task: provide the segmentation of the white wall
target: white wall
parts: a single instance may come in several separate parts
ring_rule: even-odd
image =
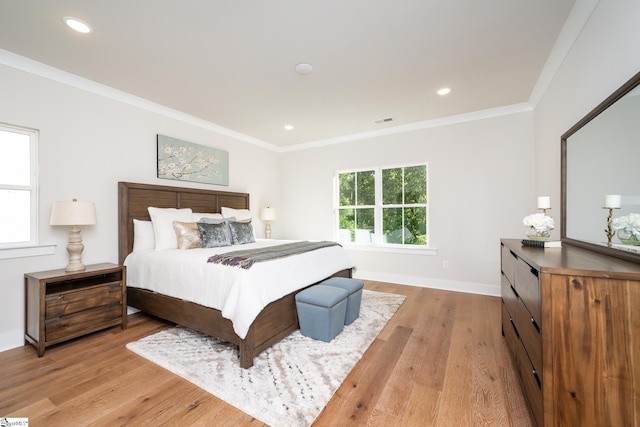
[[[98,225],[84,229],[85,262],[117,261],[117,216],[116,181],[125,180],[169,185],[173,182],[155,179],[155,133],[160,133],[230,151],[231,179],[229,190],[251,192],[253,213],[268,203],[278,209],[279,218],[273,225],[273,237],[332,239],[332,176],[339,169],[428,161],[430,166],[431,237],[439,255],[430,257],[370,252],[351,252],[362,276],[456,289],[495,292],[499,282],[499,237],[523,237],[522,216],[535,211],[535,195],[551,195],[554,217],[559,218],[560,184],[560,135],[640,69],[640,27],[637,23],[640,5],[637,0],[600,1],[534,112],[522,113],[348,143],[343,145],[277,154],[184,122],[155,114],[0,65],[0,121],[40,129],[41,241],[59,244],[55,255],[0,261],[0,294],[4,306],[0,313],[0,350],[22,344],[23,312],[23,273],[65,266],[66,231],[52,229],[47,222],[52,201],[75,197],[97,202]],[[441,269],[444,258],[450,261],[450,270]]]
[[[140,109],[127,104],[5,66],[0,65],[0,122],[39,129],[39,182],[40,242],[58,244],[54,255],[0,260],[0,295],[3,303],[0,312],[0,350],[23,345],[24,304],[23,275],[27,272],[61,268],[67,264],[67,230],[60,227],[52,228],[48,223],[52,201],[77,199],[95,202],[97,211],[97,225],[83,228],[82,232],[85,246],[83,257],[85,264],[104,262],[117,262],[117,181],[129,181],[165,185],[182,185],[195,188],[214,188],[251,193],[251,208],[256,218],[260,208],[270,203],[276,207],[279,203],[278,182],[279,178],[277,153],[185,122]],[[225,187],[156,179],[156,137],[158,133],[229,151],[230,165],[230,185]],[[256,219],[256,231],[262,234],[262,224]],[[279,236],[274,229],[274,238]]]
[[[395,282],[493,294],[499,294],[499,238],[504,237],[524,237],[523,216],[535,211],[533,125],[533,112],[529,111],[398,134],[383,136],[320,148],[283,153],[281,174],[282,204],[279,210],[282,214],[277,224],[287,238],[333,239],[333,192],[332,181],[336,171],[352,168],[387,166],[428,161],[429,167],[428,187],[431,244],[439,250],[437,256],[432,256],[352,250],[351,254],[357,265],[357,276]],[[443,260],[449,260],[449,269],[443,269]]]
[[[640,0],[609,0],[599,2],[538,105],[536,109],[535,137],[536,153],[536,185],[538,193],[550,194],[554,200],[560,200],[560,136],[640,70]]]

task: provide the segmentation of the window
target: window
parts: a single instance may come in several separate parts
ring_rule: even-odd
[[[23,128],[0,124],[0,188],[0,248],[7,248],[37,244],[37,167],[36,158],[37,131]]]
[[[427,194],[427,164],[411,165],[412,166],[386,167],[354,171],[339,172],[337,176],[337,240],[343,243],[350,243],[381,246],[428,247]]]

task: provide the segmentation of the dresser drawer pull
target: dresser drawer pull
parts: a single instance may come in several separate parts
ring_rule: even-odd
[[[540,328],[536,321],[532,316],[530,319],[530,320],[537,332],[540,333]]]
[[[530,270],[530,271],[534,276],[538,277],[538,272],[535,268],[531,267]]]
[[[46,300],[47,302],[52,301],[57,301],[62,299],[63,297],[63,295],[56,295],[58,296],[47,297]]]
[[[532,369],[532,374],[534,377],[539,388],[541,388],[541,382],[539,377],[535,369]]]
[[[518,258],[516,254],[514,252],[510,250],[511,251],[509,251],[512,256],[517,259]]]
[[[520,297],[518,293],[515,288],[511,285],[510,284],[510,288],[517,298],[521,298]]]
[[[510,316],[509,320],[512,326],[517,337],[520,338],[519,332],[518,331],[512,318]]]

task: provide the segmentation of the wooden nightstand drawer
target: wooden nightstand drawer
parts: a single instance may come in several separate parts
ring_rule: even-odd
[[[111,326],[120,324],[122,309],[120,303],[86,310],[77,313],[50,319],[45,322],[45,333],[47,342],[52,342],[69,339]]]
[[[48,296],[46,298],[45,318],[49,319],[78,312],[92,308],[120,303],[122,299],[122,282],[113,282],[108,284],[96,286],[72,292]]]

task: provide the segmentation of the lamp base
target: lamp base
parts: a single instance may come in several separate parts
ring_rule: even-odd
[[[69,239],[67,249],[69,256],[69,263],[65,270],[67,272],[73,272],[84,271],[86,268],[82,261],[81,255],[83,251],[84,247],[82,241],[81,230],[75,225],[69,233]]]
[[[269,221],[267,221],[265,227],[265,235],[266,239],[270,239],[271,237],[271,226]]]

